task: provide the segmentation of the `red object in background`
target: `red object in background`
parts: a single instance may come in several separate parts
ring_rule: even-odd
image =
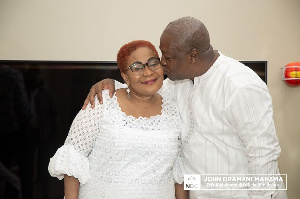
[[[294,87],[300,85],[300,62],[292,62],[288,64],[287,64],[284,69],[284,79],[287,85]]]

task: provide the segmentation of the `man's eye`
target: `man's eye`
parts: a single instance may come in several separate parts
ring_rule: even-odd
[[[163,60],[167,63],[170,63],[171,62],[171,58],[166,58]]]
[[[164,56],[164,58],[166,61],[170,61],[172,59],[169,57]]]

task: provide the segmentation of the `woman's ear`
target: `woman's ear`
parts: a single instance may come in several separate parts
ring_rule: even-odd
[[[126,84],[129,86],[130,82],[129,78],[127,74],[123,72],[121,72],[121,75]]]

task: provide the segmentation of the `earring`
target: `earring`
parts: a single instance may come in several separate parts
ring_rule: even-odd
[[[130,91],[129,87],[126,89],[127,93],[127,97],[129,100],[130,96]]]

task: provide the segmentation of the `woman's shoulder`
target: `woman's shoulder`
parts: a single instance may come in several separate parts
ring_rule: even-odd
[[[86,108],[86,109],[80,111],[90,112],[91,111],[96,111],[100,109],[103,109],[103,106],[108,103],[111,99],[111,97],[109,95],[109,91],[107,90],[102,90],[102,95],[103,101],[102,105],[99,100],[97,95],[94,96],[94,101],[95,99],[94,103],[95,105],[93,109],[92,106],[90,102],[89,103]]]
[[[94,98],[95,100],[95,107],[99,106],[103,106],[107,104],[109,104],[113,101],[115,101],[116,96],[116,92],[114,93],[112,97],[109,94],[109,90],[106,89],[102,90],[102,95],[103,103],[101,104],[96,94]],[[89,105],[91,105],[90,103]]]
[[[117,90],[116,91],[111,97],[109,94],[109,90],[103,90],[102,93],[103,102],[101,105],[100,103],[98,99],[97,98],[97,103],[99,103],[95,105],[98,106],[96,105],[101,106],[103,107],[102,109],[112,110],[113,109],[118,109],[119,105],[119,100],[120,96],[119,92],[121,91],[118,91],[123,89],[119,89]]]
[[[109,96],[109,90],[105,89],[101,91],[103,92],[102,93],[103,103],[107,100],[108,100],[112,97]],[[98,99],[97,96],[96,95],[95,100],[97,98],[97,103],[101,104],[100,103]]]

